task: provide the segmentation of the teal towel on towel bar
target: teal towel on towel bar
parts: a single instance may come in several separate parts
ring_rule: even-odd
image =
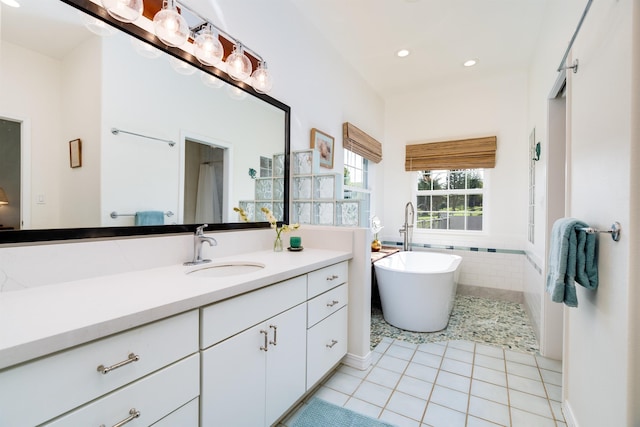
[[[596,253],[596,236],[581,230],[589,225],[574,218],[561,218],[555,222],[552,228],[546,285],[546,291],[550,294],[552,301],[565,303],[568,307],[578,307],[578,301],[574,281],[591,290],[595,290],[598,285],[598,275]]]
[[[164,225],[164,212],[160,211],[142,211],[140,212],[136,212],[135,217],[135,225],[137,226],[160,225]]]

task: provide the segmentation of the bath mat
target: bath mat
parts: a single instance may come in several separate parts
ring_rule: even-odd
[[[362,415],[345,408],[340,407],[317,398],[313,398],[302,410],[295,419],[290,427],[394,427],[393,425]]]

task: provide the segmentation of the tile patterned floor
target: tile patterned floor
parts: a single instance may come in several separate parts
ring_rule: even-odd
[[[418,344],[384,337],[373,351],[374,364],[365,372],[342,365],[311,395],[401,427],[486,427],[491,426],[530,427],[566,427],[561,410],[561,363],[541,356],[465,340],[458,340]],[[279,425],[285,426],[297,416],[295,411]]]

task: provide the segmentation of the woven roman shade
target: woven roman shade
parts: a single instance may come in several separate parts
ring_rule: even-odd
[[[450,170],[458,169],[491,168],[495,167],[495,157],[497,145],[497,139],[495,135],[488,137],[468,139],[406,145],[405,168],[406,171],[413,171],[447,169]]]
[[[379,163],[382,159],[382,144],[355,126],[348,122],[343,123],[343,148],[347,149],[375,163]]]

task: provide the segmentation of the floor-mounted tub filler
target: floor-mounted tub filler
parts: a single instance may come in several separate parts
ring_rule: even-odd
[[[460,266],[462,257],[455,255],[427,252],[399,252],[374,263],[376,277],[380,295],[384,319],[390,324],[401,329],[417,332],[432,332],[444,329],[447,325],[455,297]]]

